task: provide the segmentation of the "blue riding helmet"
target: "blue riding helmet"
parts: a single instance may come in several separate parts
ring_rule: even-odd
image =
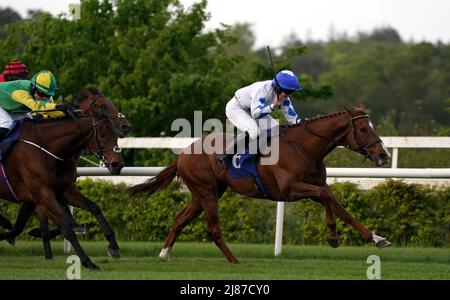
[[[295,91],[303,89],[302,88],[299,84],[297,77],[292,71],[288,70],[281,70],[275,77],[272,82],[272,86],[273,86],[276,93],[279,94],[279,92],[283,91],[287,94],[291,94]]]

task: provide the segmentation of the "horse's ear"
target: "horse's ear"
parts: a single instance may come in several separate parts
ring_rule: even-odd
[[[346,106],[344,105],[343,104],[343,109],[350,115],[352,115],[352,110]]]
[[[359,110],[360,109],[363,111],[367,110],[366,109],[363,101],[359,106]]]
[[[72,105],[73,105],[78,107],[79,105],[79,103],[78,96],[74,95],[73,94]]]

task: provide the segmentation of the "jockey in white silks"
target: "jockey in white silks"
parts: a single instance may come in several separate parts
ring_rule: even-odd
[[[235,148],[244,141],[246,146],[251,142],[255,142],[260,134],[265,133],[278,125],[278,122],[269,115],[278,108],[280,109],[289,124],[298,124],[302,119],[296,112],[289,97],[296,91],[302,89],[296,76],[292,71],[284,70],[278,73],[273,80],[262,81],[256,82],[250,85],[237,90],[234,96],[226,105],[226,115],[232,124],[242,131],[227,147],[224,153],[217,155],[217,160],[223,163],[226,160],[231,160]]]

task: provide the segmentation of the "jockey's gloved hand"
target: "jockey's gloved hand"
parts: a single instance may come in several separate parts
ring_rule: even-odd
[[[41,114],[35,114],[32,119],[38,121],[44,120],[45,119],[43,115]]]
[[[68,107],[66,107],[68,106],[62,103],[58,103],[60,104],[56,104],[55,109],[58,110],[65,112],[66,112]]]

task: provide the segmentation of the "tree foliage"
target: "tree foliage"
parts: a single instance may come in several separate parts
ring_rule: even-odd
[[[213,118],[225,119],[224,108],[236,89],[254,81],[272,78],[270,66],[266,60],[265,72],[260,72],[261,63],[246,54],[238,45],[244,45],[248,50],[255,39],[245,26],[232,29],[226,27],[208,32],[204,32],[204,25],[210,16],[205,12],[206,1],[199,2],[186,9],[176,0],[128,0],[110,1],[82,0],[81,5],[81,19],[75,20],[62,16],[56,18],[46,13],[38,13],[35,19],[12,23],[4,28],[8,36],[0,42],[0,47],[3,51],[0,63],[4,63],[15,56],[26,62],[32,70],[49,69],[57,76],[61,93],[67,95],[75,93],[87,85],[97,86],[114,101],[133,123],[133,136],[158,136],[162,132],[169,133],[172,121],[180,117],[193,121],[194,110],[202,110],[204,119]],[[248,34],[248,39],[241,43],[232,36],[235,31]]]
[[[383,123],[382,130],[389,134],[393,127],[398,135],[430,135],[441,131],[450,125],[448,98],[450,94],[450,46],[440,43],[436,44],[424,43],[403,43],[397,32],[391,28],[375,29],[371,34],[360,33],[356,40],[348,39],[337,40],[326,43],[315,43],[307,44],[308,51],[305,56],[297,58],[296,67],[315,78],[332,85],[335,93],[332,101],[314,101],[309,103],[305,109],[309,113],[314,114],[340,110],[343,105],[355,105],[364,104],[374,121],[379,124]]]
[[[136,136],[158,136],[163,132],[170,135],[170,125],[174,119],[183,118],[193,121],[194,110],[202,110],[204,119],[213,118],[225,119],[224,109],[227,102],[238,88],[256,81],[271,79],[273,74],[266,48],[255,48],[256,37],[250,24],[245,22],[205,32],[205,22],[210,18],[206,10],[206,0],[185,8],[176,0],[82,0],[79,21],[63,15],[56,17],[44,12],[32,12],[28,18],[23,20],[12,9],[0,9],[0,65],[12,59],[21,59],[34,71],[49,69],[57,76],[61,94],[70,95],[89,85],[99,87],[124,112],[134,125],[132,134]],[[450,46],[442,43],[405,43],[395,29],[386,27],[352,37],[341,35],[326,42],[308,40],[304,42],[294,34],[278,49],[272,49],[275,70],[292,69],[299,75],[303,91],[294,95],[294,104],[300,114],[310,116],[341,110],[342,105],[365,105],[374,121],[381,126],[381,132],[411,135],[447,134],[450,123],[449,113],[450,83]]]

